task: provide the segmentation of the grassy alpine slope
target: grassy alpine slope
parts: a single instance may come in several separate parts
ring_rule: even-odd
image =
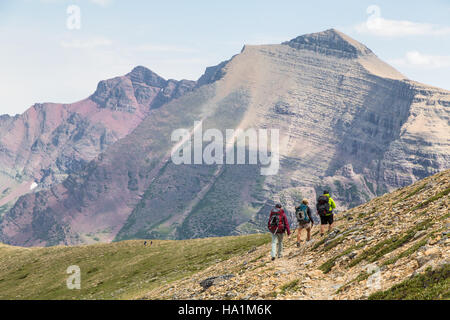
[[[295,247],[295,236],[285,240],[284,258],[270,262],[270,236],[265,234],[172,241],[154,240],[152,246],[144,246],[142,239],[110,243],[69,247],[25,248],[0,245],[0,299],[368,299],[450,299],[449,279],[450,241],[448,237],[450,226],[450,169],[406,187],[402,188],[338,215],[335,230],[320,239],[317,226],[313,230],[313,241],[307,244],[303,241],[301,248]],[[81,290],[68,290],[66,286],[66,268],[71,265],[78,265],[81,269]],[[203,279],[231,274],[205,290],[199,285]]]
[[[241,255],[253,248],[269,242],[269,235],[255,234],[246,236],[236,237],[211,238],[180,241],[166,241],[154,240],[152,245],[144,246],[144,241],[137,240],[117,242],[106,244],[87,245],[70,247],[25,248],[0,245],[0,299],[133,299],[154,288],[178,279],[185,278],[207,267],[236,255]],[[81,290],[68,290],[65,282],[69,276],[66,271],[70,265],[78,265],[81,270]]]

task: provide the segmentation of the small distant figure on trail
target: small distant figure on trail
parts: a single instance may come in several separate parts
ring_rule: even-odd
[[[283,249],[283,237],[285,232],[287,232],[288,236],[291,234],[288,221],[286,214],[282,208],[281,204],[276,204],[274,208],[271,210],[268,224],[268,228],[271,233],[272,239],[272,245],[271,252],[272,262],[276,257],[280,258],[282,257]]]
[[[307,241],[311,241],[311,229],[314,223],[312,216],[312,213],[310,208],[308,205],[308,201],[307,199],[303,199],[302,204],[299,206],[295,207],[295,212],[298,224],[297,235],[297,247],[300,247],[301,237],[301,231],[306,228],[307,236]]]
[[[144,246],[148,245],[147,244],[147,241],[144,241]]]
[[[152,244],[152,240],[150,243],[150,247]]]
[[[320,235],[323,236],[325,227],[328,223],[328,231],[329,233],[332,229],[333,223],[334,222],[333,215],[333,211],[336,207],[336,205],[334,201],[331,197],[329,193],[329,191],[325,190],[322,195],[318,198],[316,206],[321,222],[321,224]]]

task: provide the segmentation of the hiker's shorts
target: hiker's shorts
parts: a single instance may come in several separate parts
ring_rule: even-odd
[[[333,224],[333,214],[330,215],[320,216],[321,224],[324,225],[329,224],[329,225]]]
[[[311,222],[306,222],[308,223],[302,222],[298,222],[298,229],[310,229],[311,227]]]

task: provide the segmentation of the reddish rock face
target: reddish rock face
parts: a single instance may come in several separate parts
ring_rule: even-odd
[[[293,219],[293,207],[303,197],[308,198],[313,207],[318,192],[329,189],[340,211],[360,204],[396,188],[404,186],[449,167],[450,151],[448,141],[448,128],[450,92],[411,81],[380,60],[366,47],[336,30],[328,30],[322,33],[301,36],[283,44],[248,46],[230,60],[208,69],[191,92],[183,94],[191,88],[191,83],[166,81],[164,89],[159,90],[162,82],[152,73],[140,68],[128,75],[100,83],[96,93],[88,100],[106,113],[87,116],[77,113],[72,123],[77,123],[76,129],[51,131],[61,135],[61,141],[71,141],[67,150],[59,143],[53,149],[51,141],[59,142],[59,136],[28,142],[30,148],[49,150],[37,154],[63,154],[52,168],[76,167],[63,182],[48,189],[21,197],[12,209],[6,211],[0,224],[0,242],[27,246],[88,243],[136,238],[154,238],[177,239],[230,235],[261,231],[266,231],[267,215],[272,201],[282,202],[286,206],[289,219]],[[259,165],[176,165],[170,161],[172,130],[191,127],[201,118],[204,128],[215,128],[222,132],[228,129],[279,129],[280,170],[276,176],[261,176]],[[98,116],[99,121],[119,130],[121,124],[113,115],[145,115],[149,107],[149,113],[132,131],[104,151],[87,164],[79,164],[66,156],[93,145],[98,146],[100,140],[86,138],[72,148],[73,141],[90,127],[83,119]],[[30,136],[33,131],[23,126],[22,136]],[[25,159],[33,152],[26,148]],[[42,113],[30,113],[30,119]]]
[[[69,174],[77,171],[109,146],[132,131],[150,112],[152,108],[157,108],[173,98],[179,97],[194,87],[196,82],[187,80],[177,81],[164,79],[148,69],[139,66],[126,75],[100,82],[94,94],[88,98],[72,104],[43,103],[34,105],[21,115],[0,117],[0,206],[12,204],[17,197],[30,191],[31,184],[34,182],[38,184],[37,190],[47,188],[64,180]]]

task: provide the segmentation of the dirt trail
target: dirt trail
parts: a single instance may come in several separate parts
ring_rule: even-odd
[[[270,242],[227,260],[217,260],[214,265],[187,278],[176,281],[155,289],[137,298],[150,299],[337,299],[365,299],[377,291],[387,290],[407,279],[416,275],[425,273],[427,269],[438,270],[450,263],[450,237],[450,169],[406,187],[380,197],[360,206],[335,215],[335,226],[332,232],[320,237],[318,225],[313,227],[311,242],[306,242],[304,232],[300,248],[296,247],[296,233],[284,238],[284,250],[282,258],[271,261],[270,253],[271,247]],[[204,289],[200,283],[212,276],[214,285]]]
[[[244,256],[236,257],[210,267],[189,279],[185,279],[150,292],[144,298],[152,299],[156,296],[160,298],[177,299],[269,299],[273,298],[282,299],[320,299],[325,300],[334,298],[337,287],[343,285],[344,277],[332,277],[317,269],[317,264],[321,258],[317,250],[313,248],[319,239],[318,233],[309,243],[304,240],[306,234],[302,234],[301,248],[296,247],[296,233],[283,239],[284,246],[283,257],[271,262],[270,251],[272,245],[268,244],[252,250]],[[200,281],[209,277],[220,275],[231,274],[235,276],[228,281],[221,282],[205,290],[199,285]],[[283,286],[288,287],[283,290]]]

